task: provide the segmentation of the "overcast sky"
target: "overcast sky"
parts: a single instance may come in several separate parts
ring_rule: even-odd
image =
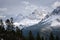
[[[3,17],[8,16],[6,17],[10,16],[8,17],[19,15],[19,13],[24,15],[24,16],[28,15],[34,11],[36,9],[40,9],[41,10],[45,9],[49,11],[53,8],[55,8],[56,5],[60,5],[60,1],[59,3],[60,0],[0,0],[0,16],[3,15],[5,16]]]

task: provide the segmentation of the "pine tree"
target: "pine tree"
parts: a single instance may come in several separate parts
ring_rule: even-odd
[[[45,39],[46,40],[48,40],[46,36]]]
[[[5,31],[4,24],[2,19],[0,19],[0,38],[4,38],[4,37],[5,33],[4,35]]]
[[[4,25],[2,19],[0,19],[0,30],[4,30]]]
[[[7,31],[10,30],[11,25],[10,24],[10,20],[8,18],[5,22],[7,27],[6,29]]]
[[[41,40],[40,34],[38,32],[37,35],[37,40]]]
[[[13,28],[14,28],[13,23],[13,18],[9,19],[11,20],[7,19],[5,22],[7,27],[6,30],[6,34],[9,34],[5,36],[7,37],[6,40],[11,40],[15,39],[14,35],[15,37],[15,32]]]
[[[26,40],[26,37],[24,36],[22,36],[22,40]]]
[[[44,37],[42,37],[41,40],[44,40]]]
[[[60,37],[56,36],[56,40],[59,40],[59,38]]]
[[[7,26],[7,30],[10,31],[14,30],[13,18],[11,16],[10,21],[8,18],[5,22]]]
[[[11,30],[14,30],[13,18],[11,16],[10,20]]]
[[[20,39],[22,40],[22,30],[20,30],[17,26],[16,29],[16,34],[17,40],[21,40]]]
[[[29,40],[34,40],[34,38],[31,31],[29,31]]]
[[[54,37],[52,31],[50,34],[49,40],[54,40]]]

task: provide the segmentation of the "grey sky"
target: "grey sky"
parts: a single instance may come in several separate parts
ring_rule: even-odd
[[[0,0],[0,15],[8,16],[12,17],[10,16],[15,16],[19,14],[20,13],[24,15],[24,16],[27,15],[28,15],[36,9],[40,9],[41,8],[42,9],[47,8],[45,9],[50,8],[51,10],[51,5],[55,2],[60,0]]]
[[[22,5],[21,2],[24,1],[31,2],[29,3],[35,4],[41,6],[39,5],[49,6],[53,3],[57,1],[60,1],[58,0],[0,0],[0,7],[9,7]]]

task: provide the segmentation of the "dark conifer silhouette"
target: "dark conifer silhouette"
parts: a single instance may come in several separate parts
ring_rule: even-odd
[[[29,40],[34,40],[34,39],[33,35],[31,31],[29,31]]]
[[[47,40],[47,37],[49,37],[49,40],[59,40],[59,36],[55,35],[56,36],[55,38],[52,32],[51,31],[50,36],[48,36],[44,38],[44,36],[42,37],[41,38],[40,33],[37,33],[37,35],[35,39],[34,36],[32,33],[32,31],[29,31],[29,33],[28,37],[24,36],[23,33],[24,33],[22,29],[21,31],[19,27],[14,27],[14,24],[12,16],[11,18],[6,20],[5,23],[7,25],[4,26],[4,23],[2,19],[0,19],[0,40],[2,39],[5,40]],[[6,26],[7,28],[6,29],[4,28]]]
[[[54,40],[54,37],[52,31],[50,34],[49,40]]]
[[[37,39],[35,40],[41,40],[40,34],[38,32],[37,34]]]
[[[44,37],[42,37],[41,40],[44,40]]]
[[[55,40],[59,40],[59,37],[57,35]]]

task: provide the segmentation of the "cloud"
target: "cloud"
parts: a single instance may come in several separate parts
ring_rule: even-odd
[[[27,1],[23,1],[20,3],[22,3],[26,5],[31,4]]]
[[[23,11],[27,12],[31,12],[36,9],[39,8],[38,6],[31,3],[27,1],[22,1],[22,5],[23,3],[25,5],[24,9],[26,10]]]
[[[36,10],[42,11],[40,10],[44,11],[42,10],[50,11],[50,8],[46,6],[39,6],[32,3],[28,1],[22,1],[22,2],[25,6],[24,5],[24,10],[23,11],[27,13],[31,13],[35,10],[38,9]]]
[[[25,7],[25,11],[26,10],[29,12],[33,12],[34,10],[40,8],[38,6],[34,5],[30,5],[32,4],[28,5]]]
[[[5,18],[8,10],[7,8],[0,8],[0,18]]]
[[[51,6],[54,8],[58,7],[59,5],[60,7],[60,1],[55,1],[57,2],[53,2],[55,3]]]
[[[7,8],[0,8],[0,11],[7,11]]]

